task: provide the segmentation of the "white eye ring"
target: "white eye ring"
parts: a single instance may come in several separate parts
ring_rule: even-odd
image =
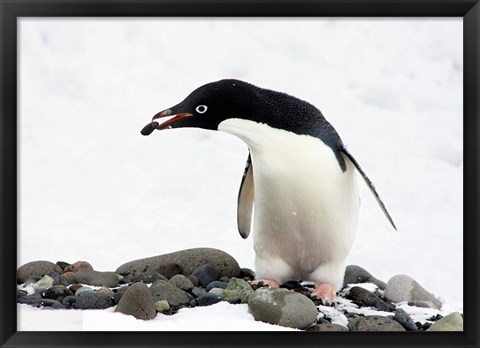
[[[206,105],[201,105],[197,106],[195,110],[199,113],[202,114],[206,112],[208,108]]]

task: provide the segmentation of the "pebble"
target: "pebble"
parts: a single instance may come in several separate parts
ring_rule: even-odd
[[[53,286],[53,280],[50,276],[46,275],[43,277],[34,284],[33,283],[33,288],[38,291],[46,290],[52,286]]]
[[[102,287],[94,292],[97,292],[95,293],[101,294],[108,295],[106,296],[112,297],[114,296],[114,292],[110,289],[106,287]]]
[[[74,308],[74,305],[76,301],[78,298],[77,296],[67,296],[63,299],[62,304],[63,304],[65,308]]]
[[[164,313],[170,311],[170,306],[168,302],[169,301],[163,300],[159,300],[161,301],[156,301],[154,305],[157,312]]]
[[[94,291],[93,289],[87,286],[83,286],[79,288],[75,291],[75,296],[81,296],[87,293],[93,293]]]
[[[75,273],[75,282],[78,283],[96,286],[103,286],[111,288],[119,286],[119,280],[117,275],[115,272],[111,272],[87,271],[80,270]]]
[[[50,306],[54,309],[66,309],[66,307],[61,303],[54,303]]]
[[[146,284],[138,282],[133,284],[126,289],[118,304],[115,309],[115,312],[119,312],[124,314],[131,315],[138,319],[149,320],[154,319],[157,313],[154,300],[150,290]]]
[[[75,273],[73,272],[66,272],[61,275],[61,277],[62,277],[66,279],[71,283],[69,284],[74,284],[75,282]]]
[[[248,268],[242,268],[240,269],[239,278],[244,279],[242,278],[247,278],[250,280],[254,280],[255,278],[255,272],[252,270]]]
[[[221,299],[222,299],[222,296],[225,291],[225,289],[219,288],[213,288],[209,290],[209,293],[215,294],[215,295]]]
[[[349,292],[347,293],[346,298],[351,300],[364,306],[373,307],[380,310],[385,311],[390,311],[390,307],[379,297],[373,293],[361,287],[356,286],[351,288]]]
[[[407,275],[400,274],[393,277],[388,281],[385,291],[384,296],[387,300],[397,303],[404,301],[422,301],[429,305],[430,308],[440,309],[442,304],[435,296],[426,290],[415,280]]]
[[[360,316],[355,318],[350,319],[348,323],[348,329],[351,331],[406,331],[403,326],[396,321],[391,318],[387,317],[379,316]]]
[[[221,296],[221,300],[226,301],[233,304],[242,303],[248,303],[249,296],[253,293],[253,290],[249,283],[245,280],[233,277],[228,284]]]
[[[132,261],[124,264],[117,268],[116,273],[127,275],[135,273],[145,274],[149,275],[158,269],[163,265],[174,263],[178,264],[182,268],[184,276],[192,274],[195,269],[207,263],[217,269],[221,276],[239,277],[240,268],[236,260],[230,255],[222,250],[211,248],[194,248],[161,255]]]
[[[178,274],[170,278],[169,282],[175,286],[181,289],[181,290],[188,291],[192,290],[194,286],[192,282],[185,276],[180,274]]]
[[[163,280],[168,281],[169,279],[162,274],[158,272],[153,272],[150,276],[149,280],[153,283],[157,281],[158,280]]]
[[[187,278],[191,281],[194,286],[194,287],[198,287],[199,284],[198,279],[196,276],[192,275],[188,275]]]
[[[54,271],[51,271],[46,274],[51,277],[53,279],[57,278],[58,276],[59,278],[59,274],[58,273]]]
[[[75,272],[75,273],[79,271],[93,271],[93,268],[90,263],[89,263],[85,261],[78,261],[66,267],[65,267],[64,271],[67,272]]]
[[[84,293],[80,296],[78,296],[75,302],[75,308],[80,309],[105,309],[113,306],[114,302],[110,296],[93,292]]]
[[[406,330],[407,331],[418,331],[418,328],[416,324],[413,320],[404,309],[401,308],[397,308],[394,315],[393,319],[400,323]]]
[[[196,278],[197,276],[198,281],[201,286],[207,288],[208,284],[216,280],[220,277],[219,272],[212,266],[208,264],[205,264],[195,269],[192,273]]]
[[[151,293],[155,302],[160,300],[164,300],[168,301],[169,305],[175,309],[181,306],[188,306],[191,300],[194,299],[192,295],[180,289],[166,281],[159,280],[152,284],[150,288]]]
[[[321,323],[323,324],[318,324],[308,328],[306,331],[311,332],[330,331],[349,331],[348,328],[338,324],[326,323]]]
[[[62,261],[57,261],[56,264],[58,266],[63,270],[65,270],[66,267],[70,265],[69,263]]]
[[[69,285],[69,289],[74,293],[76,293],[76,291],[80,288],[84,286],[80,284],[74,284],[70,286]]]
[[[195,287],[191,289],[190,293],[197,298],[202,295],[206,293],[206,290],[202,288]]]
[[[73,284],[73,282],[66,278],[62,276],[58,276],[53,279],[53,285],[62,285],[66,287],[72,284]]]
[[[62,285],[54,285],[42,293],[43,297],[53,299],[62,302],[65,297],[73,295],[73,292],[69,289]]]
[[[265,288],[260,288],[251,294],[248,303],[249,312],[252,314],[255,320],[293,328],[304,329],[316,323],[317,313],[317,308],[313,302],[307,297],[291,290],[281,288],[277,289]]]
[[[33,276],[42,277],[48,274],[49,272],[54,271],[60,274],[64,271],[57,265],[49,261],[41,261],[34,261],[27,263],[23,265],[18,268],[16,273],[17,279],[17,284],[25,283],[27,279]]]
[[[463,318],[460,312],[452,312],[439,320],[433,323],[426,331],[463,331],[464,326],[463,323]]]
[[[213,288],[219,288],[223,289],[227,288],[228,285],[229,284],[219,280],[217,280],[208,284],[208,286],[206,288],[207,293],[209,291]]]
[[[349,284],[368,283],[372,283],[378,286],[383,291],[386,287],[386,283],[378,279],[373,276],[367,271],[361,267],[356,265],[348,265],[346,268],[344,278],[343,287],[345,287]]]
[[[209,292],[210,293],[206,293],[197,298],[198,305],[201,306],[207,306],[212,305],[219,302],[220,300],[218,296],[216,294]]]

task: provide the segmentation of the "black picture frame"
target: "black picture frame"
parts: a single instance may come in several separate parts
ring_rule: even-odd
[[[478,207],[479,191],[478,180],[480,93],[479,89],[480,33],[480,5],[478,0],[302,0],[261,0],[257,1],[219,0],[110,0],[91,1],[67,0],[30,0],[24,1],[0,0],[1,22],[1,115],[0,120],[1,140],[0,145],[1,161],[0,246],[1,250],[0,323],[0,347],[73,347],[182,346],[230,346],[234,347],[267,346],[320,346],[325,347],[348,346],[451,346],[474,347],[479,346],[479,277],[478,256],[479,244]],[[17,332],[16,326],[17,318],[15,296],[17,249],[17,24],[19,17],[118,17],[135,16],[139,17],[174,16],[198,17],[202,16],[243,17],[263,16],[270,17],[360,16],[365,17],[463,17],[464,77],[464,251],[464,332],[391,333],[333,332],[318,334],[302,332],[218,332],[21,332]]]

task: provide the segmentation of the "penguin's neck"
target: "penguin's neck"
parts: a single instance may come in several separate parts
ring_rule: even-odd
[[[296,165],[309,166],[315,164],[319,164],[323,167],[322,171],[340,174],[342,171],[339,163],[332,149],[324,143],[321,139],[307,135],[300,135],[293,132],[282,129],[274,128],[266,124],[244,119],[232,118],[219,123],[218,130],[234,135],[246,143],[250,150],[254,162],[262,161],[269,163],[269,169],[274,170],[280,169],[284,172],[289,166],[292,171],[299,169],[291,167]]]

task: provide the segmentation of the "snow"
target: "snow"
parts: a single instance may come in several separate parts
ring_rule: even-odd
[[[273,19],[209,18],[85,19],[21,18],[19,26],[19,201],[18,266],[33,260],[68,261],[87,260],[98,270],[113,270],[128,261],[194,247],[215,247],[234,255],[241,266],[254,269],[252,237],[244,240],[238,235],[236,223],[236,199],[248,150],[241,141],[225,133],[191,129],[156,132],[146,138],[139,134],[154,114],[176,104],[199,85],[223,78],[236,78],[302,98],[319,107],[374,183],[399,230],[392,229],[366,186],[358,179],[362,202],[358,234],[347,263],[360,265],[384,282],[397,273],[410,275],[444,302],[442,310],[463,312],[463,225],[462,20],[457,18],[380,19],[310,18]],[[238,330],[274,330],[283,328],[254,321],[245,306],[220,303],[212,307],[181,310],[178,314],[145,322],[107,311],[46,311],[19,304],[18,330]]]

